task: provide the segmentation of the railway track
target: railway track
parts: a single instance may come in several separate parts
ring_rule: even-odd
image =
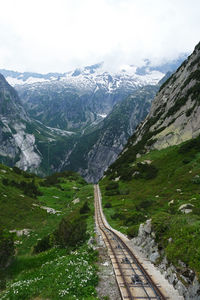
[[[152,299],[163,300],[168,299],[163,293],[158,285],[154,282],[145,269],[136,257],[129,246],[128,246],[120,233],[110,227],[105,218],[102,211],[100,190],[98,185],[94,185],[95,207],[95,215],[96,223],[99,229],[105,243],[108,249],[108,253],[111,259],[112,263],[119,289],[121,297],[121,299],[133,300],[138,299],[145,299],[154,300]]]

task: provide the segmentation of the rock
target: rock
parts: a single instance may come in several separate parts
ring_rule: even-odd
[[[136,171],[135,171],[132,176],[134,177],[140,174],[140,172]]]
[[[192,212],[192,209],[186,209],[181,211],[184,213],[187,214]]]
[[[79,200],[81,199],[77,198],[73,200],[72,203],[75,204],[79,203],[81,201]]]
[[[189,286],[188,291],[186,294],[186,299],[188,300],[192,299],[195,300],[199,300],[200,298],[200,284],[196,276],[195,277],[192,285]]]
[[[114,179],[116,182],[120,180],[120,176]]]
[[[151,233],[152,226],[151,223],[151,219],[149,219],[149,221],[148,219],[144,225],[144,231],[149,234]]]
[[[168,206],[172,205],[173,203],[174,205],[174,199],[168,202]]]
[[[144,162],[149,165],[153,162],[150,160],[145,160]]]
[[[15,234],[19,237],[23,235],[27,235],[27,237],[32,230],[31,229],[27,229],[17,230],[15,229],[13,230],[8,231],[11,233],[17,233]]]
[[[156,263],[156,261],[160,256],[159,252],[154,252],[154,254],[153,252],[149,258],[151,262]]]
[[[165,256],[159,266],[159,269],[162,271],[166,271],[168,263],[166,256]]]
[[[89,243],[87,244],[93,248],[95,244],[95,238],[91,236],[87,243]]]
[[[179,294],[183,296],[187,291],[186,287],[183,285],[181,281],[178,281],[176,285],[175,286],[176,289],[178,290]],[[191,298],[189,299],[191,300]]]
[[[187,214],[191,212],[192,212],[192,207],[193,209],[194,205],[189,203],[187,203],[182,205],[177,209],[183,213]]]
[[[171,273],[171,274],[168,279],[169,283],[174,285],[175,284],[176,284],[178,280],[177,281],[177,277],[175,273]]]

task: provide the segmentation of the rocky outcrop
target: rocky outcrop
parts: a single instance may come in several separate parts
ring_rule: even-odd
[[[0,75],[0,158],[2,162],[12,165],[16,164],[19,168],[26,170],[35,171],[41,163],[41,157],[35,145],[35,136],[27,131],[27,126],[31,124],[31,121],[24,109],[16,91],[10,86],[2,75]]]
[[[160,251],[158,245],[155,241],[155,234],[152,229],[151,218],[144,223],[140,225],[137,237],[132,240],[133,244],[139,247],[140,251],[154,264],[155,264],[170,284],[172,284],[176,290],[177,289],[180,295],[184,297],[184,299],[189,300],[198,300],[200,297],[200,283],[197,278],[193,270],[189,269],[184,262],[179,261],[179,268],[177,268],[170,263],[167,259],[165,255],[163,250]]]
[[[153,102],[150,112],[143,123],[139,126],[132,142],[133,146],[137,144],[141,141],[145,146],[145,150],[165,148],[169,146],[178,144],[187,140],[197,137],[200,133],[200,121],[199,117],[200,111],[200,100],[199,96],[200,86],[200,42],[195,48],[193,53],[188,58],[178,69],[161,87],[159,92]]]

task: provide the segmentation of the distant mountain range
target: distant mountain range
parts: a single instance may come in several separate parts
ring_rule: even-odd
[[[9,109],[1,113],[1,121],[5,132],[5,113],[6,115],[6,123],[12,132],[11,127],[15,128],[18,137],[16,142],[15,134],[11,133],[14,139],[9,148],[13,155],[7,155],[6,146],[10,140],[4,137],[4,147],[0,154],[4,162],[16,165],[26,170],[34,171],[40,174],[45,174],[66,169],[72,169],[81,173],[89,181],[98,181],[104,171],[116,158],[126,143],[128,138],[134,131],[139,122],[144,119],[150,108],[151,102],[159,88],[161,82],[171,74],[172,69],[179,64],[181,60],[177,60],[177,65],[174,63],[152,68],[149,61],[145,62],[143,69],[133,66],[128,66],[118,73],[106,72],[102,63],[74,70],[63,74],[51,73],[45,75],[33,73],[23,73],[5,70],[0,71],[18,92],[20,99],[16,104],[16,100],[11,101],[11,111],[15,104],[19,107],[15,111],[17,116],[9,115]],[[14,90],[7,83],[7,89],[12,89],[15,94]],[[24,125],[17,126],[11,125],[15,123]],[[22,144],[26,144],[26,153]],[[6,103],[5,96],[1,103]],[[22,114],[27,121],[22,121]],[[27,144],[28,139],[33,141]],[[164,74],[163,70],[169,71]],[[27,149],[32,150],[27,153]]]

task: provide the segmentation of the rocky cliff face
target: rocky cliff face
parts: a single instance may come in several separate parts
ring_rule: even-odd
[[[41,162],[40,156],[35,146],[35,138],[33,134],[29,134],[26,128],[27,124],[31,122],[29,118],[23,108],[19,98],[15,90],[10,86],[2,75],[0,75],[0,141],[0,156],[1,162],[7,163],[12,165],[16,164],[17,166],[26,170],[35,170]]]
[[[102,177],[104,172],[116,159],[119,154],[122,150],[128,139],[133,133],[137,125],[144,119],[148,112],[150,108],[152,99],[153,99],[159,86],[147,86],[140,89],[132,95],[128,97],[123,101],[115,106],[112,112],[104,121],[96,142],[92,147],[90,151],[86,155],[87,165],[87,169],[79,171],[85,176],[88,181],[93,182],[97,182]]]
[[[193,53],[188,58],[168,80],[162,85],[158,94],[152,104],[150,112],[144,122],[139,127],[131,143],[134,144],[138,144],[138,142],[142,142],[145,146],[146,150],[153,149],[159,149],[178,144],[182,142],[198,136],[200,132],[200,120],[199,116],[200,112],[200,99],[199,95],[200,91],[200,44],[197,44]]]
[[[110,164],[114,162],[118,155],[122,150],[128,139],[140,121],[144,119],[150,108],[151,102],[155,95],[159,87],[157,86],[147,86],[137,90],[133,94],[117,104],[115,106],[110,114],[101,122],[96,126],[92,132],[83,136],[79,139],[75,148],[67,158],[66,162],[61,168],[72,168],[79,172],[90,182],[97,182],[102,177],[104,172]]]

